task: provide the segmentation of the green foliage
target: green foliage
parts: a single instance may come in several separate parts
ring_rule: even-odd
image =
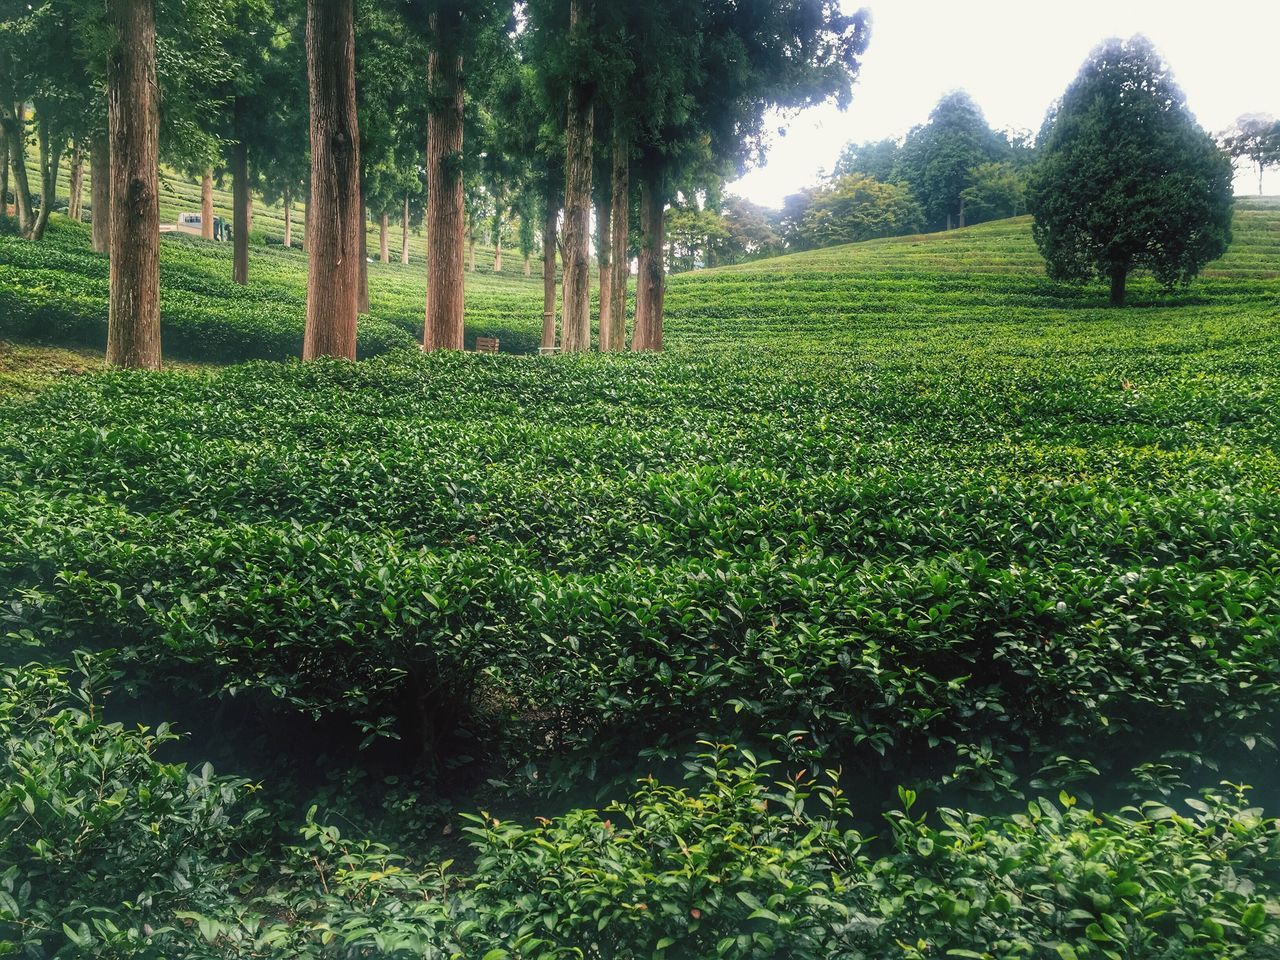
[[[1241,789],[1189,800],[1186,814],[1155,803],[1105,816],[1079,809],[1072,798],[1031,803],[1024,813],[992,818],[941,809],[938,828],[912,813],[913,794],[901,792],[907,808],[891,815],[890,845],[878,854],[849,823],[850,807],[831,774],[814,779],[759,762],[748,752],[717,746],[688,762],[692,785],[677,789],[646,777],[626,800],[525,826],[487,815],[470,817],[474,867],[469,875],[451,875],[452,860],[416,867],[384,845],[345,839],[337,828],[309,821],[279,876],[258,875],[268,888],[229,916],[191,916],[208,943],[196,956],[341,957],[373,951],[386,956],[469,956],[513,960],[589,956],[613,960],[642,956],[741,960],[785,957],[840,960],[973,958],[1150,956],[1260,958],[1280,947],[1280,825],[1246,806]]]
[[[0,671],[0,910],[0,954],[36,957],[164,957],[176,931],[168,928],[178,910],[221,906],[226,880],[217,870],[220,855],[241,825],[232,822],[231,811],[249,790],[247,782],[215,776],[208,764],[196,772],[156,756],[175,737],[164,723],[153,729],[106,722],[102,715],[101,688],[114,680],[109,663],[81,657],[82,682],[74,686],[65,671],[37,665]]]
[[[921,232],[925,223],[920,206],[905,186],[880,182],[866,175],[850,174],[838,178],[826,185],[788,198],[783,226],[784,236],[790,248],[803,250]]]
[[[973,224],[1016,216],[1025,212],[1027,182],[1024,173],[1015,164],[1008,162],[982,164],[970,170],[971,184],[960,193],[964,204],[965,222]]]
[[[1042,158],[1033,175],[1028,197],[1036,241],[1046,260],[1051,278],[1081,282],[1096,276],[1112,279],[1114,301],[1123,302],[1125,276],[1134,269],[1147,269],[1165,286],[1189,282],[1209,262],[1222,255],[1230,241],[1232,210],[1232,164],[1197,124],[1167,66],[1146,38],[1136,37],[1127,41],[1111,40],[1096,49],[1049,118],[1042,136]]]
[[[981,165],[1005,160],[1010,152],[1009,144],[1002,136],[991,129],[977,105],[965,92],[959,91],[944,96],[930,115],[928,122],[912,129],[899,152],[893,175],[895,181],[905,182],[920,203],[929,229],[934,230],[962,225],[967,222],[963,193],[973,182],[973,170]]]

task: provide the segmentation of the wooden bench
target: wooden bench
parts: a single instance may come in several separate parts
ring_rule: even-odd
[[[555,355],[560,353],[560,346],[539,346],[539,355],[545,356],[550,355]]]
[[[500,344],[499,338],[493,337],[477,337],[475,343],[475,352],[480,353],[488,353],[495,354],[499,352]]]

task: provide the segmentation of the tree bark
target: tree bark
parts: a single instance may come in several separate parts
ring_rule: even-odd
[[[611,313],[611,303],[613,276],[611,265],[612,242],[611,229],[612,203],[607,199],[597,206],[596,216],[598,235],[599,291],[599,319],[598,330],[599,350],[604,351],[612,350],[612,333],[608,319]]]
[[[1120,307],[1125,306],[1128,269],[1127,265],[1118,264],[1112,266],[1110,273],[1110,304],[1114,307]]]
[[[3,122],[6,128],[13,178],[12,185],[19,230],[22,236],[29,237],[34,217],[28,172],[26,162],[26,120],[25,103],[16,103],[4,107]]]
[[[230,161],[233,186],[233,282],[243,285],[247,284],[249,271],[248,252],[251,210],[250,205],[248,177],[248,147],[242,140],[232,147]]]
[[[108,0],[108,9],[115,31],[107,65],[111,171],[111,234],[107,363],[114,366],[158,369],[161,364],[161,339],[159,305],[159,225],[158,174],[159,157],[155,30],[155,0]]]
[[[78,137],[73,143],[70,166],[69,185],[68,218],[78,222],[82,219],[82,199],[84,166],[82,143]]]
[[[370,310],[368,271],[368,214],[363,202],[363,184],[361,184],[361,194],[359,244],[359,283],[357,291],[357,304],[358,312],[367,314]]]
[[[380,262],[385,264],[389,262],[389,241],[388,237],[389,221],[389,216],[385,212],[380,215],[379,224],[379,254]]]
[[[359,275],[358,262],[364,225],[360,178],[360,144],[357,115],[355,73],[354,0],[308,0],[306,39],[309,86],[311,159],[310,204],[306,227],[309,256],[307,311],[303,360],[326,356],[355,360]]]
[[[610,257],[612,274],[609,317],[602,321],[602,327],[607,324],[609,330],[607,350],[622,351],[626,343],[626,323],[627,293],[630,271],[629,246],[630,190],[630,140],[622,120],[617,120],[613,133],[611,175],[611,252]]]
[[[428,61],[427,219],[428,281],[423,345],[425,350],[463,349],[464,299],[464,248],[465,208],[462,173],[463,110],[462,58],[455,45],[461,28],[461,11],[456,8],[433,13],[429,19],[434,42]]]
[[[57,177],[62,150],[61,145],[51,140],[49,122],[45,116],[40,116],[37,123],[38,153],[41,181],[41,205],[31,224],[30,239],[34,241],[41,241],[53,207],[56,202]]]
[[[286,249],[292,249],[293,229],[292,206],[293,199],[291,187],[286,186],[283,191],[282,199],[283,207],[283,244]]]
[[[0,115],[0,220],[6,219],[8,215],[8,202],[10,167],[9,135],[2,115]]]
[[[556,346],[556,286],[557,225],[559,209],[559,199],[554,177],[549,175],[545,195],[545,216],[543,230],[543,262],[544,305],[541,347],[549,349]]]
[[[311,222],[311,188],[308,182],[304,203],[304,218],[302,244],[302,252],[307,255],[310,250]]]
[[[99,253],[109,253],[112,233],[110,139],[106,133],[95,133],[91,139],[90,148],[90,199],[92,211],[91,235],[92,249]]]
[[[410,201],[407,194],[403,200],[402,221],[401,256],[401,265],[408,265],[410,261],[409,247],[410,227]]]
[[[564,200],[564,254],[563,330],[562,345],[565,352],[589,351],[591,344],[590,313],[590,219],[592,204],[591,190],[594,113],[593,107],[594,85],[578,81],[571,84],[568,95],[566,134],[566,174]],[[585,34],[590,28],[590,0],[570,0],[569,29],[571,35]]]
[[[525,253],[523,259],[523,276],[527,278],[531,276],[531,254]]]
[[[203,174],[201,184],[201,234],[204,240],[214,240],[213,174],[211,167],[206,169]]]
[[[649,170],[641,180],[641,229],[642,235],[637,282],[637,303],[632,345],[633,351],[645,350],[660,351],[663,345],[663,306],[665,290],[664,253],[664,232],[665,200],[661,170]]]

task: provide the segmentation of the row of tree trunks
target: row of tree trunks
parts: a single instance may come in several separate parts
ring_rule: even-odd
[[[464,96],[462,78],[462,58],[455,45],[461,28],[461,11],[455,8],[433,12],[428,21],[434,42],[428,58],[428,82],[427,209],[428,281],[423,347],[428,350],[463,349],[464,295],[464,248],[465,210],[462,168]]]
[[[659,168],[651,168],[642,176],[640,189],[641,237],[637,282],[636,310],[632,342],[632,351],[650,350],[659,351],[663,349],[663,310],[665,273],[663,251],[665,206],[664,179]]]
[[[155,0],[109,0],[108,9],[115,31],[107,66],[111,193],[110,287],[107,362],[115,366],[158,369],[162,363],[159,300],[158,112],[155,47]]]
[[[19,231],[24,236],[29,236],[34,222],[34,216],[26,158],[26,112],[24,103],[0,105],[0,121],[4,124],[10,149],[10,164],[13,176],[12,185]]]
[[[81,141],[77,138],[73,144],[70,166],[68,209],[68,217],[77,222],[82,219],[82,201],[84,166],[83,148]]]
[[[601,350],[620,351],[625,348],[627,293],[630,270],[629,249],[630,187],[630,140],[623,120],[616,119],[613,132],[611,174],[611,197],[612,201],[610,243],[611,247],[610,264],[612,273],[609,308],[606,313],[602,300],[601,323]]]
[[[584,352],[591,348],[590,297],[590,232],[593,131],[594,123],[594,87],[589,84],[574,81],[569,88],[565,139],[566,157],[564,208],[564,254],[562,348],[564,352]],[[571,35],[589,32],[591,15],[590,0],[570,0],[569,29]]]
[[[410,227],[410,200],[407,194],[403,200],[402,219],[401,260],[401,265],[408,265],[410,261],[409,247]]]
[[[203,174],[201,184],[201,223],[202,237],[207,240],[214,239],[213,175],[212,168],[206,168]]]
[[[545,205],[545,216],[542,234],[543,238],[543,269],[544,303],[541,348],[550,349],[556,347],[556,294],[557,290],[556,275],[557,229],[559,206],[559,197],[555,175],[548,175],[544,197]]]
[[[93,134],[90,141],[90,199],[92,211],[91,237],[92,249],[99,253],[106,253],[110,250],[112,217],[111,189],[110,138],[106,132]]]
[[[311,199],[306,228],[310,253],[306,325],[302,358],[338,357],[356,359],[356,331],[364,218],[360,182],[360,145],[357,118],[355,76],[354,0],[307,0],[306,44],[310,95]]]
[[[27,235],[29,239],[37,241],[41,239],[46,228],[51,211],[56,201],[57,176],[63,148],[51,137],[48,120],[42,115],[37,122],[38,159],[41,179],[41,202],[39,210],[32,220]]]

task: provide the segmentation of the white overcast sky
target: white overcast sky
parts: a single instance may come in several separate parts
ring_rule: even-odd
[[[1063,92],[1092,48],[1106,37],[1145,33],[1169,62],[1201,124],[1212,133],[1227,127],[1242,112],[1280,113],[1280,0],[1216,0],[1212,3],[1160,0],[845,0],[846,9],[869,8],[872,16],[872,37],[849,110],[821,107],[778,122],[786,127],[786,136],[774,136],[767,164],[738,181],[731,190],[758,203],[778,207],[786,195],[814,181],[822,170],[830,170],[846,141],[900,137],[922,120],[946,91],[965,88],[983,109],[991,126],[1037,130],[1050,104]],[[1257,193],[1256,175],[1244,170],[1237,178],[1237,193]],[[1280,172],[1270,171],[1264,188],[1268,194],[1280,193]]]

